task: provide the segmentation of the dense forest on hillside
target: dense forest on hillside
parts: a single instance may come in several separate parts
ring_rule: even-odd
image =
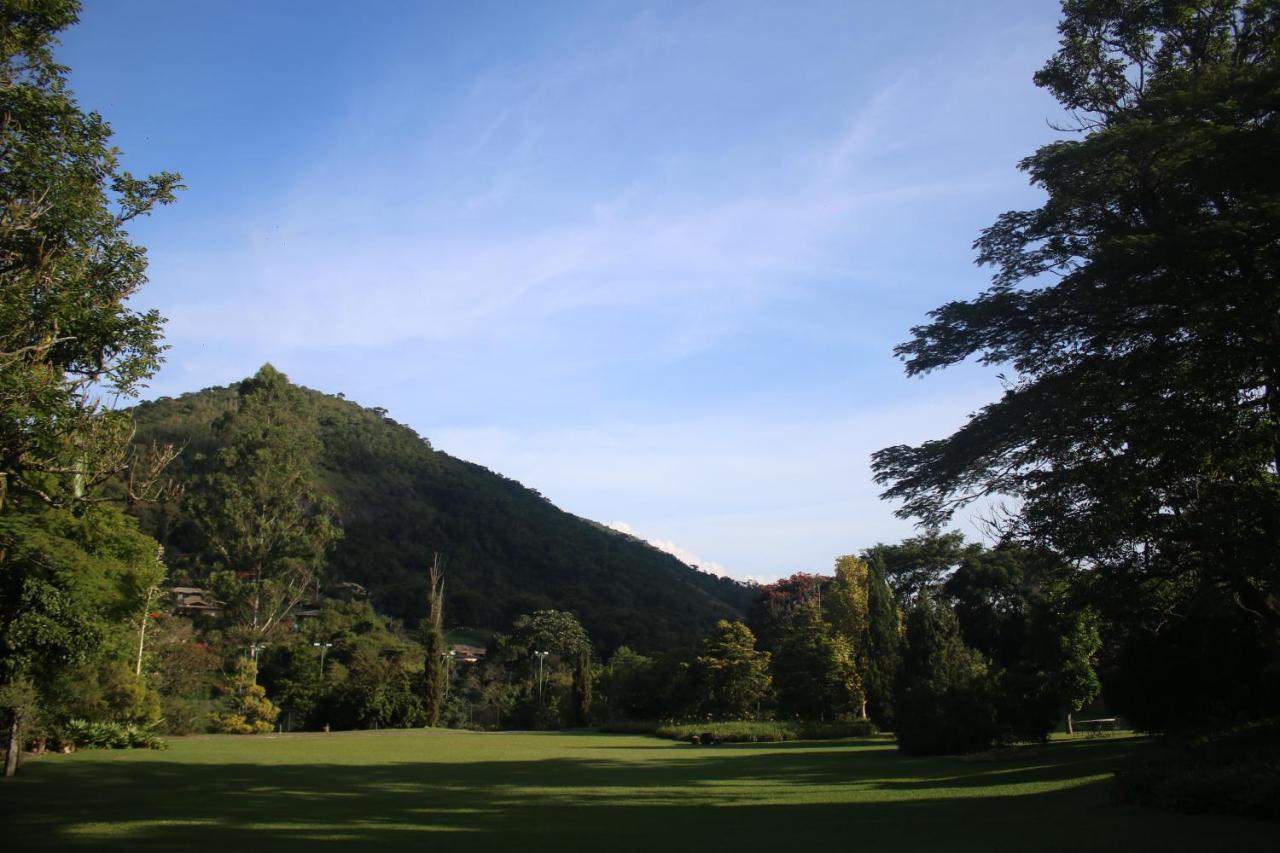
[[[519,614],[555,607],[574,612],[603,651],[623,644],[646,650],[669,648],[701,636],[720,619],[740,617],[754,593],[751,587],[699,571],[640,540],[564,512],[535,491],[491,471],[434,449],[428,441],[377,408],[368,409],[337,396],[301,389],[305,416],[317,425],[321,443],[318,478],[334,498],[343,535],[328,556],[324,582],[352,581],[366,587],[379,611],[415,625],[425,612],[426,569],[436,551],[444,557],[447,577],[446,625],[502,630]],[[139,445],[171,443],[185,447],[168,471],[178,484],[189,485],[204,460],[218,449],[212,423],[236,404],[235,388],[216,388],[140,404],[134,411]],[[164,543],[173,579],[198,583],[213,561],[180,503],[136,509],[145,530]]]

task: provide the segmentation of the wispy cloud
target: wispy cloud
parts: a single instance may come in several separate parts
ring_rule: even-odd
[[[740,578],[771,579],[797,570],[823,571],[841,554],[854,552],[897,534],[910,535],[910,523],[892,518],[893,506],[882,502],[870,478],[869,461],[872,451],[897,442],[920,442],[957,426],[989,397],[982,389],[969,387],[906,402],[869,407],[856,414],[824,417],[782,413],[772,417],[750,414],[623,423],[598,423],[589,428],[442,428],[432,434],[436,446],[528,482],[569,511],[626,519],[626,530],[689,562]]]
[[[969,243],[991,217],[1029,197],[1013,165],[1043,130],[1041,103],[1024,95],[1053,26],[1000,32],[973,17],[1017,18],[1010,10],[937,8],[972,31],[932,34],[913,20],[884,21],[923,40],[886,49],[869,6],[711,3],[592,15],[539,11],[560,25],[494,44],[488,27],[467,29],[451,59],[433,62],[416,49],[374,61],[351,76],[362,83],[324,103],[326,132],[289,139],[290,170],[246,177],[239,200],[152,250],[152,277],[173,349],[157,389],[167,392],[232,381],[270,359],[296,379],[389,410],[446,449],[521,479],[581,516],[622,519],[683,559],[762,579],[795,569],[824,570],[836,555],[911,530],[877,499],[866,459],[879,446],[936,437],[981,403],[985,386],[958,380],[905,387],[888,351],[931,306],[976,291],[986,276],[971,267]]]

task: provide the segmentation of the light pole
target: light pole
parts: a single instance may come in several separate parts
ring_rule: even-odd
[[[444,692],[444,697],[447,699],[449,692],[450,684],[452,677],[452,664],[457,655],[456,649],[440,653],[445,666],[446,676]]]
[[[533,654],[538,657],[539,664],[538,677],[538,687],[539,703],[541,704],[542,700],[543,678],[543,665],[545,658],[549,655],[549,651],[535,651]]]
[[[332,643],[313,642],[313,646],[320,649],[320,669],[322,681],[323,683],[325,677],[324,664],[325,656],[328,649],[332,647]]]

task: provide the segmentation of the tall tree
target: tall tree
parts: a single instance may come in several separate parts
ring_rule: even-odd
[[[949,607],[934,601],[927,593],[917,600],[906,619],[906,644],[895,687],[895,732],[900,750],[915,754],[939,754],[975,751],[989,747],[999,734],[996,706],[986,665],[980,654],[964,644],[955,615]]]
[[[823,590],[831,581],[830,577],[800,572],[760,587],[746,614],[746,624],[754,634],[760,647],[772,653],[776,652],[787,633],[797,613],[815,607],[821,610]]]
[[[0,4],[0,704],[10,734],[6,772],[13,772],[22,713],[71,661],[88,653],[110,615],[93,587],[112,571],[113,546],[103,540],[102,529],[129,527],[109,511],[93,512],[86,504],[101,497],[93,488],[129,464],[130,418],[102,406],[97,395],[132,397],[160,365],[162,319],[156,311],[138,311],[126,304],[146,281],[146,252],[128,238],[128,223],[173,200],[180,178],[168,172],[140,180],[121,168],[109,127],[98,114],[82,112],[66,84],[67,69],[53,60],[57,32],[76,23],[80,5],[72,0],[21,0]],[[133,530],[119,536],[142,543],[139,564],[159,568],[155,543]]]
[[[428,596],[426,617],[423,621],[421,631],[424,650],[424,674],[426,726],[438,726],[444,705],[450,662],[448,658],[450,650],[446,645],[443,629],[443,568],[437,552],[428,573]]]
[[[1060,49],[1034,78],[1073,114],[1078,137],[1045,145],[1020,165],[1048,198],[1039,209],[1005,213],[977,240],[978,262],[996,268],[992,286],[975,299],[944,304],[896,350],[910,375],[922,374],[968,359],[1009,366],[1004,395],[946,439],[880,450],[872,462],[886,497],[904,501],[899,513],[937,525],[966,503],[988,494],[1012,495],[1019,506],[1008,531],[1142,584],[1156,577],[1229,603],[1255,627],[1272,660],[1280,659],[1280,257],[1280,124],[1275,107],[1280,80],[1280,6],[1266,0],[1067,0],[1063,5]],[[1152,623],[1165,631],[1187,607],[1177,606]]]
[[[160,364],[162,319],[155,310],[140,312],[125,304],[146,282],[145,250],[128,239],[127,223],[174,199],[180,178],[171,172],[140,179],[120,168],[110,128],[99,114],[81,112],[66,84],[66,69],[53,60],[56,33],[76,22],[80,5],[70,0],[25,0],[0,6],[0,508],[21,495],[59,504],[84,494],[87,488],[115,474],[124,461],[132,432],[128,415],[103,409],[98,394],[131,397]]]
[[[1096,696],[1099,687],[1096,665],[1100,642],[1097,613],[1084,602],[1083,590],[1073,590],[1069,584],[1076,572],[1050,552],[1006,543],[971,556],[948,580],[944,591],[953,604],[964,642],[987,657],[999,682],[1001,727],[1015,737],[1043,740],[1067,712],[1068,716]]]
[[[894,727],[893,692],[903,644],[903,624],[901,612],[887,582],[881,556],[864,554],[868,572],[867,633],[864,649],[860,651],[864,665],[862,675],[867,714],[880,729],[890,730]]]
[[[692,662],[688,672],[695,714],[722,720],[753,718],[772,685],[769,669],[770,653],[755,650],[756,638],[746,624],[721,620],[711,634],[702,643],[701,653]]]
[[[596,675],[589,646],[580,649],[575,659],[572,679],[573,711],[575,725],[586,726],[590,722],[593,704],[593,691]]]
[[[529,724],[540,727],[580,724],[590,709],[590,687],[584,682],[592,677],[591,640],[575,616],[567,611],[542,610],[515,618],[510,636],[500,638],[495,659],[507,664],[509,674],[528,673],[522,704]]]
[[[236,408],[222,417],[214,427],[222,448],[205,461],[205,470],[186,500],[186,508],[202,531],[208,552],[215,556],[210,582],[222,600],[224,617],[256,658],[258,647],[273,635],[307,596],[314,595],[326,551],[341,534],[332,517],[332,502],[317,485],[316,465],[319,443],[314,422],[308,418],[303,398],[281,372],[266,364],[255,376],[240,383]]]
[[[860,707],[860,717],[868,717],[866,694],[863,687],[872,663],[870,659],[870,597],[871,575],[867,562],[855,556],[847,555],[837,559],[835,567],[835,578],[829,587],[827,599],[828,619],[836,633],[846,639],[853,651],[858,676]]]
[[[797,610],[773,660],[773,678],[779,713],[785,716],[825,721],[854,715],[862,710],[862,691],[854,656],[853,645],[848,638],[833,631],[831,625],[823,620],[816,606]]]

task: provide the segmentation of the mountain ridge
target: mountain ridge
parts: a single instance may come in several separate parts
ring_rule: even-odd
[[[390,418],[384,408],[365,408],[347,398],[294,385],[317,428],[322,448],[317,464],[318,479],[336,502],[344,536],[326,559],[325,582],[353,581],[366,588],[378,610],[413,625],[425,609],[425,568],[437,550],[446,559],[446,625],[504,631],[515,616],[538,609],[560,609],[574,612],[603,651],[626,644],[641,650],[661,650],[693,641],[721,618],[740,618],[754,593],[751,586],[703,572],[636,537],[564,511],[534,489],[487,468],[440,451],[411,428]],[[191,482],[201,456],[217,449],[212,422],[236,405],[236,386],[220,386],[137,404],[133,410],[139,444],[174,443],[186,447],[169,471],[178,484]],[[175,506],[136,510],[144,529],[165,545],[173,577],[197,582],[206,562],[192,524]]]

